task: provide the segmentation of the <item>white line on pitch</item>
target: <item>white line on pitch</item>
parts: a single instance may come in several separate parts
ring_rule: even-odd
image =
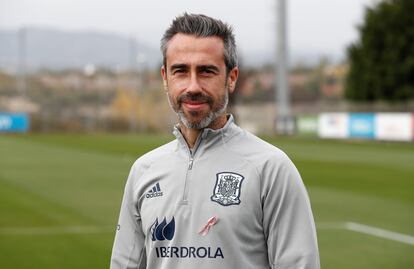
[[[330,222],[332,223],[326,222],[328,223],[317,223],[317,229],[322,230],[327,230],[331,229],[335,230],[337,229],[341,229],[367,234],[378,237],[411,245],[414,245],[414,238],[413,236],[395,232],[375,227],[357,223],[351,222]]]
[[[414,237],[409,235],[399,233],[383,229],[370,226],[352,222],[346,222],[345,225],[345,229],[353,231],[363,233],[371,235],[378,237],[385,238],[391,240],[400,242],[412,245],[414,245]]]
[[[325,222],[323,223],[317,223],[316,226],[317,229],[346,229],[345,224],[344,222]]]
[[[105,233],[114,231],[116,229],[109,227],[87,226],[63,226],[61,227],[34,227],[4,228],[0,228],[0,235],[39,235],[60,234],[88,234]]]

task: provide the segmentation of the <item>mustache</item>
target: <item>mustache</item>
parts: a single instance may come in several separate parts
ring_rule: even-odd
[[[189,92],[181,95],[177,98],[178,103],[180,104],[184,102],[188,102],[192,101],[193,102],[204,102],[210,104],[208,105],[212,105],[213,103],[213,98],[208,95],[205,94],[200,92],[194,93]]]

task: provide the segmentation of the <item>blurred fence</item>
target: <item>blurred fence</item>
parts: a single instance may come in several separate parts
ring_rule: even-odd
[[[334,113],[322,113],[315,115],[297,115],[295,118],[295,128],[296,134],[331,139],[362,139],[392,141],[414,141],[414,113],[348,113],[336,112]],[[0,113],[0,132],[28,132],[30,127],[29,115],[25,113]],[[246,124],[246,119],[238,117],[239,120],[244,128],[249,129],[254,132],[259,132],[252,124]],[[36,132],[36,127],[33,129],[33,120],[31,130]],[[129,122],[125,122],[126,129]]]

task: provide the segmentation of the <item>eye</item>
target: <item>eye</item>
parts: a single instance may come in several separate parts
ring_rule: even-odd
[[[209,69],[208,68],[200,70],[200,73],[203,75],[213,75],[217,73],[212,69]]]
[[[186,72],[186,69],[174,69],[172,73],[175,74],[182,74]]]

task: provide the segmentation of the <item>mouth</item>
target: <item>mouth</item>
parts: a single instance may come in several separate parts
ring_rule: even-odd
[[[185,108],[188,110],[192,110],[192,111],[205,109],[205,108],[210,106],[213,102],[212,98],[209,96],[200,93],[192,94],[187,93],[179,97],[178,102],[180,104]]]
[[[181,104],[183,104],[183,106],[190,110],[199,110],[207,106],[208,106],[208,102],[198,101],[185,101]]]

